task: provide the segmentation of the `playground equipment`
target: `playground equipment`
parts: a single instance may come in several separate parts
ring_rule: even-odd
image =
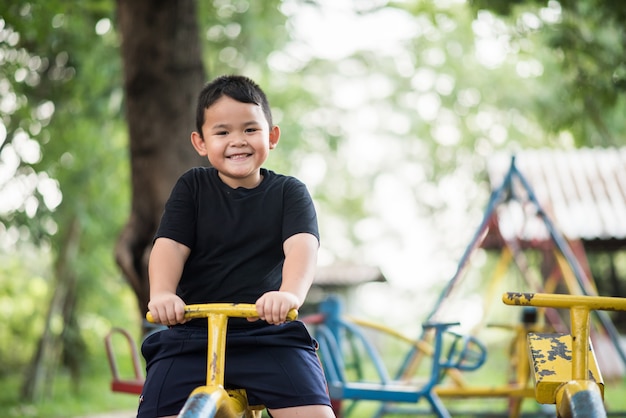
[[[607,416],[603,403],[604,385],[590,340],[590,312],[597,310],[626,311],[626,298],[530,293],[509,293],[504,294],[502,299],[505,304],[512,305],[569,309],[571,324],[571,334],[529,334],[528,342],[533,364],[535,379],[535,397],[539,403],[555,404],[558,418],[603,418]]]
[[[520,248],[522,244],[513,238],[498,237],[503,248],[500,263],[495,270],[500,270],[506,262],[513,261],[525,279],[529,288],[534,292],[552,293],[561,285],[564,289],[563,293],[598,296],[592,279],[585,271],[574,249],[557,228],[540,203],[531,185],[517,167],[515,156],[512,156],[509,168],[500,185],[493,189],[481,222],[461,258],[455,273],[445,286],[427,319],[434,317],[443,309],[445,304],[463,278],[472,255],[484,241],[487,234],[498,220],[498,208],[506,204],[516,203],[518,212],[523,213],[522,218],[532,217],[535,223],[540,222],[545,228],[549,239],[542,244],[551,246],[542,249],[544,256],[552,254],[556,264],[550,274],[544,280],[535,276],[528,266],[528,261]],[[619,342],[619,335],[609,316],[604,311],[594,311],[596,321],[593,323],[592,334],[600,334],[609,339],[622,364],[626,365],[626,354]],[[497,296],[497,283],[503,279],[503,274],[497,273],[486,293],[484,311],[488,312]],[[558,316],[551,313],[547,318],[552,327],[563,330],[567,325]],[[518,231],[521,236],[524,231]]]
[[[518,169],[513,156],[510,167],[501,184],[493,189],[483,218],[461,258],[454,276],[443,289],[431,312],[425,319],[425,323],[437,322],[437,318],[446,308],[455,292],[464,296],[458,289],[468,267],[471,256],[482,244],[489,229],[498,222],[498,211],[501,205],[512,202],[518,204],[525,217],[533,217],[533,221],[542,223],[546,230],[550,245],[543,244],[542,250],[544,255],[552,254],[556,264],[546,278],[538,277],[529,267],[529,262],[522,250],[522,244],[514,238],[498,237],[502,242],[502,253],[491,282],[484,293],[483,318],[490,311],[508,265],[513,263],[522,274],[527,288],[534,292],[555,292],[559,286],[569,294],[597,295],[593,282],[585,271],[571,246],[558,230],[540,204],[530,184]],[[508,417],[519,417],[523,399],[535,397],[531,386],[527,358],[526,334],[530,331],[538,332],[547,329],[566,331],[568,326],[558,312],[541,310],[540,315],[544,321],[506,325],[514,330],[510,360],[513,370],[511,383],[502,386],[482,387],[465,383],[458,370],[449,367],[446,374],[452,378],[452,385],[445,385],[441,379],[435,382],[432,389],[439,399],[460,397],[475,398],[508,397],[509,401]],[[432,331],[426,327],[419,338],[412,342],[411,347],[402,364],[388,382],[389,387],[400,384],[410,385],[421,363],[432,361],[431,367],[437,367],[440,358],[429,359],[429,353],[434,353]],[[610,349],[626,365],[626,357],[619,342],[619,336],[609,317],[602,311],[593,311],[596,321],[591,323],[590,336],[610,341]],[[389,402],[381,402],[381,406],[376,416],[381,416],[397,407]],[[375,328],[391,335],[397,334],[381,326],[361,323],[361,327]],[[335,353],[334,356],[345,356],[347,353]],[[478,327],[471,334],[477,333]]]
[[[210,304],[187,305],[185,309],[185,319],[206,318],[208,323],[207,340],[207,370],[206,385],[196,388],[190,395],[178,417],[183,418],[258,418],[265,406],[252,406],[248,404],[246,391],[242,389],[231,390],[224,388],[224,378],[227,322],[229,318],[250,318],[258,316],[256,306],[252,304],[216,303]],[[287,316],[287,320],[295,320],[297,316],[297,310],[291,310]],[[148,321],[152,322],[152,318],[149,312],[147,316]]]
[[[454,415],[447,409],[442,400],[452,398],[507,398],[511,401],[504,417],[521,417],[521,399],[534,397],[525,340],[527,332],[537,329],[532,308],[524,310],[524,321],[515,327],[516,336],[511,345],[511,356],[518,360],[514,365],[514,379],[502,386],[467,384],[466,373],[478,370],[487,360],[487,347],[476,337],[459,333],[454,330],[459,323],[423,323],[423,329],[428,338],[413,339],[380,324],[344,315],[341,301],[337,297],[331,296],[320,304],[320,313],[301,318],[312,330],[320,345],[319,355],[324,367],[329,386],[329,391],[337,417],[362,416],[354,415],[359,401],[379,401],[380,405],[371,416],[376,418],[399,413],[414,415],[431,414],[441,418],[456,416],[464,411],[455,411]],[[378,334],[400,341],[410,349],[404,354],[414,360],[411,368],[412,376],[407,376],[407,369],[399,369],[395,374],[389,371],[371,334],[371,330]],[[415,352],[420,353],[419,364],[415,360]],[[540,411],[533,416],[541,416]],[[406,364],[406,359],[399,364]],[[482,411],[474,411],[476,415]]]
[[[417,350],[429,357],[429,370],[422,382],[391,379],[374,345],[365,336],[362,327],[371,327],[387,333],[386,328],[342,315],[340,301],[332,297],[323,302],[320,313],[304,320],[314,327],[320,343],[320,356],[324,364],[329,384],[329,393],[333,399],[337,416],[350,416],[355,403],[344,409],[338,401],[369,400],[381,401],[381,406],[372,417],[376,418],[395,413],[418,415],[430,412],[440,418],[452,416],[442,401],[446,397],[482,397],[507,396],[514,398],[531,397],[541,404],[556,404],[557,418],[604,418],[608,416],[604,403],[604,382],[590,338],[590,314],[594,311],[626,311],[626,298],[537,293],[520,293],[508,292],[501,297],[504,304],[524,307],[524,316],[534,316],[536,308],[570,309],[571,333],[555,333],[533,332],[532,326],[522,325],[514,343],[516,357],[523,361],[516,365],[517,372],[527,381],[531,373],[535,386],[529,390],[525,385],[489,388],[460,386],[450,387],[442,381],[448,376],[457,384],[460,380],[454,372],[474,371],[483,365],[486,358],[486,347],[474,337],[460,335],[451,330],[455,323],[424,324],[424,329],[434,330],[434,346],[427,345],[421,340],[411,341]],[[367,380],[361,369],[366,360],[373,363],[378,380]],[[519,403],[512,405],[507,416],[520,416]],[[428,402],[428,408],[415,406],[422,398]],[[533,412],[534,417],[544,414],[555,416],[552,411]],[[391,330],[394,336],[409,341]],[[363,350],[359,351],[356,344],[362,344]],[[367,360],[360,353],[365,352]],[[530,319],[526,324],[534,324]]]
[[[141,394],[144,382],[144,375],[136,344],[133,338],[127,330],[117,327],[113,327],[105,337],[105,346],[110,367],[112,372],[111,391],[134,394]],[[123,376],[119,366],[114,347],[114,339],[121,336],[131,354],[132,377]]]
[[[215,303],[209,304],[186,305],[185,310],[185,319],[206,318],[208,322],[207,359],[207,376],[206,385],[196,388],[190,395],[185,405],[178,416],[182,418],[212,418],[216,416],[223,418],[257,418],[261,416],[262,405],[248,405],[245,389],[227,390],[223,388],[226,333],[227,320],[232,317],[245,318],[251,318],[258,316],[255,304]],[[105,336],[105,345],[112,375],[111,389],[115,392],[134,394],[141,394],[145,379],[135,342],[129,332],[121,328],[114,328]],[[121,336],[131,353],[131,364],[133,372],[130,378],[122,376],[115,353],[113,340]],[[298,314],[296,310],[291,310],[287,315],[287,320],[295,320]],[[146,316],[148,323],[153,324],[152,317],[149,312]],[[163,328],[163,326],[153,325],[153,333]]]
[[[423,329],[434,331],[433,349],[425,348],[432,356],[430,370],[421,382],[394,382],[390,377],[377,351],[358,326],[353,322],[346,320],[341,313],[341,305],[338,299],[330,297],[321,304],[321,315],[314,317],[323,320],[305,319],[305,323],[315,327],[315,335],[320,345],[320,356],[325,370],[330,397],[335,401],[334,405],[337,416],[342,416],[341,405],[337,400],[371,400],[389,403],[416,403],[422,399],[427,400],[431,411],[441,418],[451,417],[435,391],[435,387],[442,377],[444,372],[450,369],[470,371],[479,368],[486,360],[486,348],[476,338],[464,336],[450,330],[459,323],[423,323]],[[377,377],[376,381],[350,380],[345,363],[347,359],[341,348],[347,337],[352,344],[353,366],[362,366],[360,348],[374,367]],[[391,408],[377,412],[376,417],[393,412]],[[357,378],[362,379],[362,370],[357,369]]]
[[[132,335],[125,329],[118,327],[113,327],[106,335],[104,339],[107,356],[112,376],[111,385],[111,391],[116,392],[140,395],[144,384],[144,368],[138,352],[138,347]],[[144,338],[153,333],[168,327],[158,324],[154,324],[144,320],[143,327],[147,332]],[[123,347],[130,355],[129,364],[126,362],[120,364],[117,353]]]

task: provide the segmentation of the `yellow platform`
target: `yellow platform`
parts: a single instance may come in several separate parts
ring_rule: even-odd
[[[530,350],[529,355],[535,381],[535,397],[538,402],[544,404],[556,404],[556,390],[562,384],[572,380],[572,348],[571,335],[567,334],[541,333],[528,333],[528,341]],[[604,398],[604,383],[600,372],[598,368],[596,358],[590,340],[589,344],[588,367],[588,379],[595,381],[598,385]]]

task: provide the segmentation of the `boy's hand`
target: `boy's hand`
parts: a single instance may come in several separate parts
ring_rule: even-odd
[[[300,303],[297,297],[292,293],[285,291],[270,291],[261,296],[256,302],[256,307],[259,318],[271,324],[281,324],[285,322],[288,312],[292,309],[297,309],[300,307]]]
[[[151,298],[148,304],[148,308],[153,318],[155,323],[159,323],[165,325],[173,325],[186,322],[184,319],[184,310],[186,305],[180,297],[172,293],[162,293]]]

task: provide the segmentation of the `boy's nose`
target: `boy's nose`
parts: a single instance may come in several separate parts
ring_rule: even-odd
[[[233,144],[233,145],[238,146],[243,146],[247,145],[247,141],[245,137],[243,135],[239,135],[234,139]]]

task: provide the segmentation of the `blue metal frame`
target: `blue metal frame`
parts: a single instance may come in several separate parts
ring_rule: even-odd
[[[438,418],[447,418],[451,416],[434,390],[441,379],[445,370],[451,368],[463,370],[475,370],[485,362],[487,350],[485,346],[473,337],[460,335],[449,331],[450,327],[458,325],[458,323],[427,323],[423,325],[424,330],[434,330],[434,351],[429,374],[427,379],[421,386],[395,381],[390,377],[379,353],[358,326],[342,318],[342,305],[338,297],[330,296],[320,304],[320,311],[324,316],[324,322],[315,327],[315,336],[321,346],[319,352],[326,375],[330,397],[336,400],[367,400],[384,402],[385,408],[381,408],[374,417],[379,417],[392,412],[393,403],[416,403],[423,399],[427,400],[431,410]],[[342,348],[347,333],[356,338],[365,351],[369,360],[373,364],[378,378],[378,382],[349,381],[346,375]],[[444,351],[444,336],[452,336],[452,343]]]

